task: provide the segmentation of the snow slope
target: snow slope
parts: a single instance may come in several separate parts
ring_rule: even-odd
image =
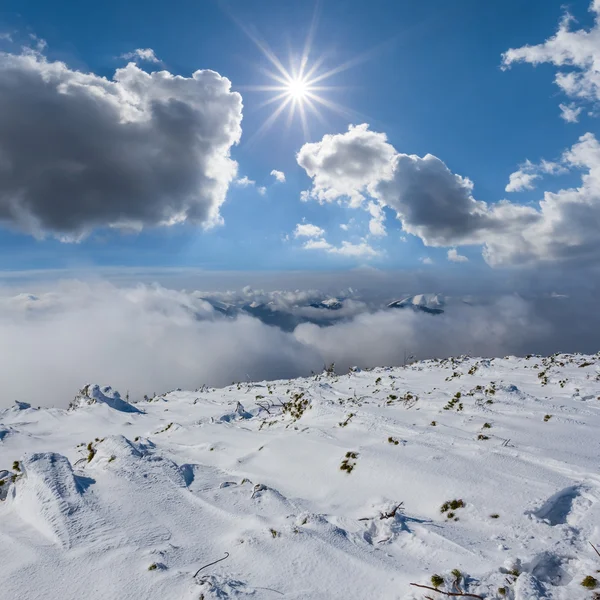
[[[600,560],[589,543],[600,544],[600,356],[558,355],[549,358],[451,359],[337,375],[328,372],[300,380],[235,384],[227,388],[172,392],[131,406],[110,389],[87,385],[69,410],[33,408],[22,404],[0,412],[0,507],[0,598],[36,600],[253,598],[399,600],[449,597],[411,584],[431,586],[431,575],[444,577],[440,591],[458,592],[454,569],[461,571],[460,590],[484,598],[521,600],[594,598],[580,583],[587,575],[599,578]]]

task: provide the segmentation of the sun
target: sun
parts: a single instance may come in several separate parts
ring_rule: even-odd
[[[290,79],[287,84],[287,93],[293,100],[297,101],[301,101],[305,99],[310,92],[306,81],[299,78]]]
[[[368,55],[362,55],[329,69],[323,68],[326,58],[325,53],[314,59],[310,58],[317,22],[317,10],[314,16],[302,51],[290,56],[289,67],[284,66],[283,62],[264,40],[260,38],[254,29],[236,19],[233,19],[258,48],[270,64],[268,68],[260,65],[258,69],[272,81],[266,85],[239,85],[240,90],[270,93],[270,97],[256,107],[260,109],[268,107],[270,112],[263,123],[246,142],[249,143],[262,136],[278,119],[287,110],[286,129],[290,127],[295,117],[299,116],[306,141],[310,141],[309,124],[309,115],[317,119],[323,124],[328,124],[321,113],[322,108],[335,112],[350,118],[365,118],[355,111],[351,110],[328,97],[330,92],[335,93],[346,88],[329,84],[327,80],[366,60]]]

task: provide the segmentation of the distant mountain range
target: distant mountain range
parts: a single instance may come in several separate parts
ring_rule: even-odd
[[[446,303],[445,297],[439,294],[419,294],[417,295],[409,296],[397,301],[392,302],[388,304],[388,308],[401,309],[410,309],[431,314],[443,314]]]
[[[347,311],[343,310],[346,301],[351,299],[341,296],[309,301],[291,306],[281,304],[275,301],[263,302],[228,303],[208,297],[203,299],[210,304],[218,312],[231,318],[244,314],[251,315],[266,324],[278,327],[286,331],[292,331],[299,325],[303,323],[311,323],[323,326],[331,325],[342,319],[351,317]],[[427,293],[407,296],[384,305],[372,305],[364,311],[374,311],[383,309],[407,309],[432,315],[443,314],[449,304],[471,304],[471,299],[464,297],[450,297],[437,293]]]

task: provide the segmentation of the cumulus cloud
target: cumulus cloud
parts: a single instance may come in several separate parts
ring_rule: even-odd
[[[121,57],[127,60],[137,59],[148,62],[157,63],[161,62],[156,56],[153,49],[149,48],[144,49],[138,48],[131,52],[123,54]]]
[[[318,237],[322,237],[325,233],[324,229],[315,225],[308,223],[301,223],[297,224],[294,232],[294,237],[312,237],[310,238]]]
[[[470,245],[482,245],[484,259],[493,266],[598,258],[600,254],[600,241],[594,229],[600,224],[600,154],[597,140],[591,132],[585,135],[556,162],[542,161],[537,165],[527,161],[512,177],[508,187],[511,191],[529,187],[543,174],[558,174],[573,170],[582,171],[582,184],[576,188],[562,190],[556,193],[545,192],[537,207],[503,200],[490,204],[474,198],[474,185],[468,178],[452,173],[442,160],[430,154],[421,157],[397,152],[383,134],[369,131],[367,124],[349,128],[347,133],[325,136],[322,141],[305,145],[298,155],[299,162],[313,179],[313,188],[305,193],[305,197],[331,202],[348,199],[358,207],[369,197],[395,210],[405,232],[418,236],[426,246],[450,247]],[[364,158],[363,169],[359,161]]]
[[[388,142],[385,134],[369,131],[367,124],[350,126],[348,132],[342,135],[325,135],[320,142],[304,144],[297,155],[297,162],[313,180],[313,188],[303,193],[303,200],[315,199],[321,202],[330,202],[345,197],[349,198],[352,206],[360,206],[365,198],[365,194],[374,182],[381,180],[389,175],[391,167],[390,163],[395,154],[394,148]]]
[[[284,172],[277,170],[273,169],[270,174],[274,177],[276,181],[281,183],[285,183],[286,179]]]
[[[401,364],[406,351],[420,358],[437,357],[467,353],[487,356],[575,350],[589,351],[597,346],[599,328],[590,326],[597,295],[588,302],[579,296],[576,301],[586,314],[573,310],[569,298],[550,298],[541,306],[515,296],[502,297],[486,304],[468,306],[461,302],[447,306],[445,314],[433,316],[406,310],[380,310],[355,301],[344,300],[345,317],[327,328],[305,322],[289,333],[246,315],[227,317],[214,310],[200,291],[190,293],[143,285],[120,288],[104,282],[88,283],[70,281],[36,295],[5,292],[0,295],[0,359],[3,369],[1,405],[7,406],[17,399],[40,405],[66,405],[80,387],[89,382],[111,385],[134,399],[179,387],[194,389],[204,384],[227,385],[234,381],[309,375],[334,361],[340,373],[355,365],[362,367]],[[320,299],[320,293],[309,290],[268,292],[246,288],[240,291],[212,294],[212,300],[274,302],[292,311],[318,311],[310,307],[297,308],[297,304]],[[336,312],[321,309],[319,314]]]
[[[428,265],[433,265],[434,263],[433,259],[432,259],[429,257],[422,257],[419,259],[423,264]]]
[[[558,71],[554,81],[566,95],[580,101],[590,101],[597,102],[600,98],[600,2],[593,0],[589,8],[594,15],[594,25],[590,30],[582,29],[572,30],[573,17],[568,13],[563,17],[555,34],[540,44],[510,49],[502,55],[502,66],[508,68],[515,63],[524,62],[534,65],[549,63],[557,67],[571,69]],[[571,105],[563,115],[574,117],[578,116]]]
[[[453,248],[448,250],[447,255],[448,260],[452,262],[456,262],[459,263],[464,262],[468,262],[468,258],[466,256],[458,254],[457,248]]]
[[[39,236],[51,233],[62,239],[78,239],[94,228],[104,226],[138,228],[188,221],[209,227],[222,222],[219,210],[237,170],[237,163],[230,158],[230,148],[240,140],[243,98],[231,89],[231,82],[212,70],[198,70],[190,77],[176,76],[166,71],[147,73],[132,63],[116,71],[112,79],[71,69],[62,62],[52,62],[36,51],[26,50],[21,55],[0,52],[0,221]]]

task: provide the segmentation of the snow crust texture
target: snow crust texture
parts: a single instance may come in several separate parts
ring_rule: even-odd
[[[0,598],[36,600],[278,598],[328,600],[420,600],[466,594],[487,599],[532,600],[581,600],[600,597],[591,580],[600,580],[600,531],[600,354],[496,359],[459,358],[419,362],[407,366],[337,374],[331,369],[309,378],[271,382],[244,382],[222,389],[179,390],[138,402],[128,402],[112,389],[91,384],[82,389],[69,409],[40,409],[21,403],[0,413]]]

